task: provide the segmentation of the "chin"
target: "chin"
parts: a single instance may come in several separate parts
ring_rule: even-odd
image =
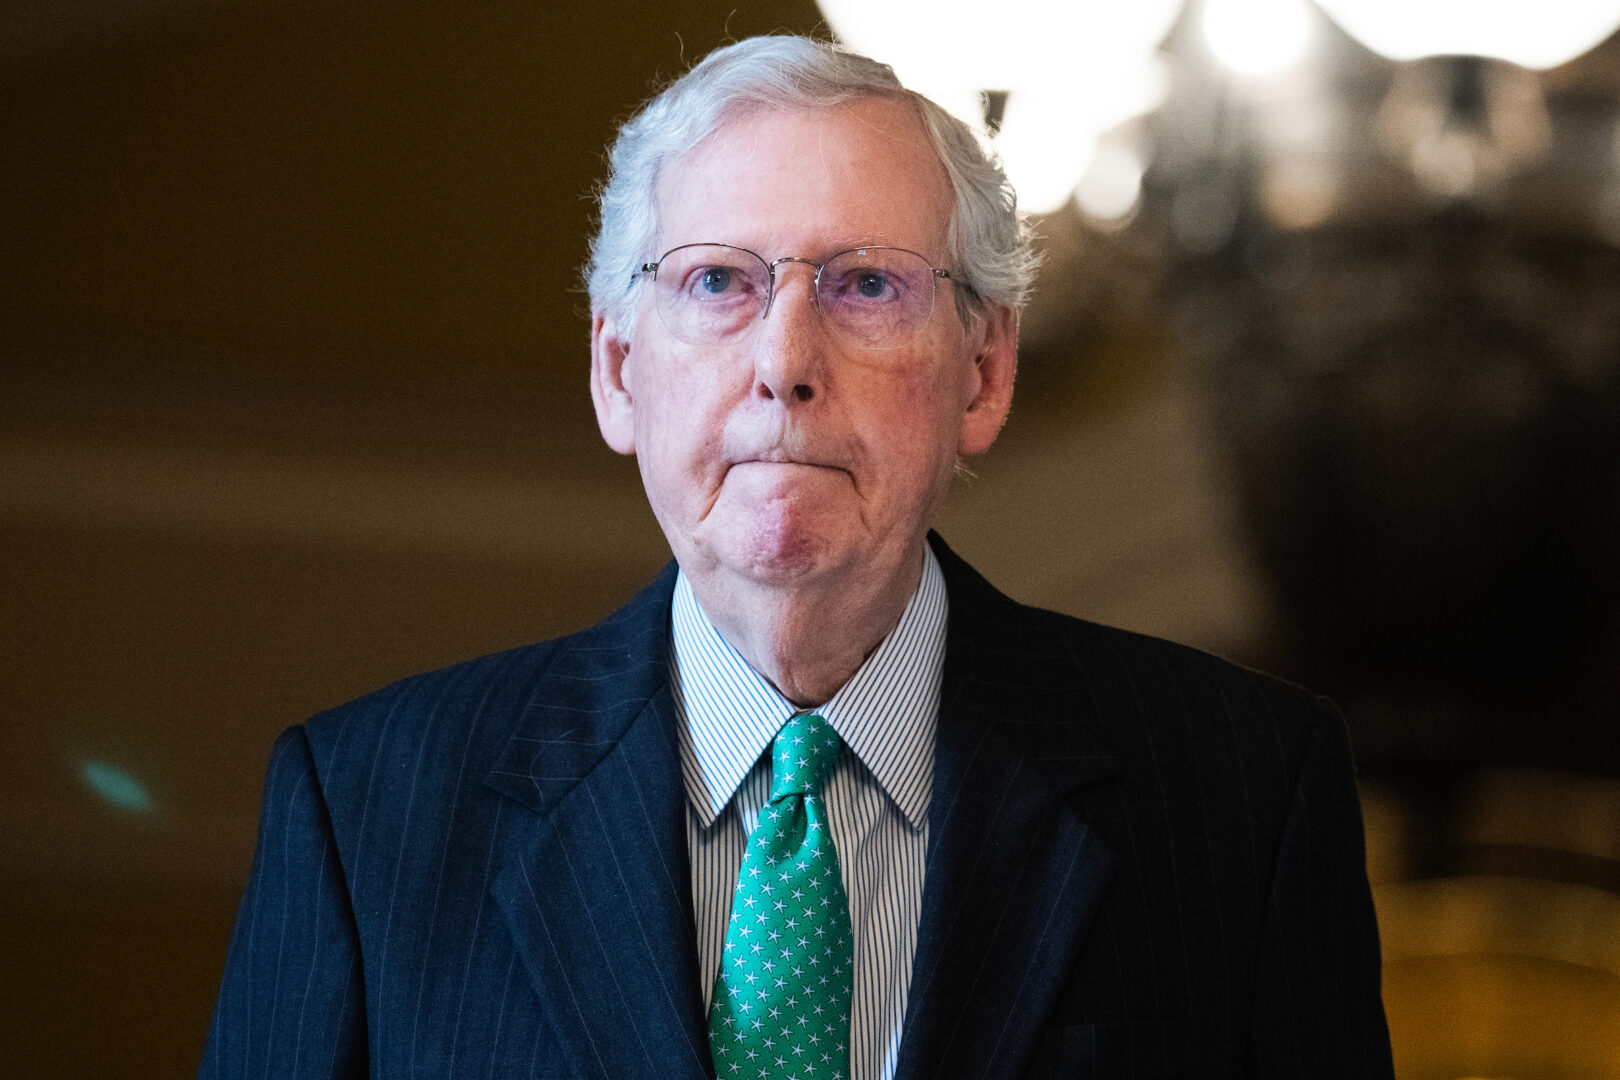
[[[782,586],[794,584],[842,565],[845,560],[840,557],[842,547],[828,531],[811,523],[792,520],[794,515],[762,514],[749,521],[748,527],[733,534],[731,545],[734,565],[741,573],[760,584]]]

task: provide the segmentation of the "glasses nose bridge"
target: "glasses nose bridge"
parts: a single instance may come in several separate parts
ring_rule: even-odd
[[[819,277],[825,265],[803,257],[791,256],[784,256],[766,263],[770,280],[766,305],[760,316],[761,320],[768,316],[774,302],[777,280],[777,267],[786,263],[797,263],[812,268],[814,272],[812,281],[811,294],[812,300],[819,312]]]

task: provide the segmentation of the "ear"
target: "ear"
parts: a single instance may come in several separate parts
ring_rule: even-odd
[[[993,444],[1009,413],[1017,364],[1018,316],[1011,308],[996,306],[981,317],[970,342],[975,348],[970,386],[972,392],[965,409],[959,437],[958,454],[964,456],[983,453]]]
[[[635,453],[633,396],[628,364],[631,345],[621,334],[614,320],[605,314],[593,314],[591,333],[591,394],[601,434],[611,449],[622,454]]]

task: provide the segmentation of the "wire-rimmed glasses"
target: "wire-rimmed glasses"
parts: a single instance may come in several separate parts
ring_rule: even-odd
[[[640,274],[652,278],[655,304],[666,327],[676,338],[693,345],[718,345],[746,336],[768,313],[774,298],[777,266],[799,262],[814,271],[814,297],[825,324],[848,344],[865,349],[894,348],[908,344],[933,312],[937,280],[951,280],[950,271],[933,267],[923,255],[905,249],[870,245],[839,252],[821,263],[790,255],[770,261],[747,249],[724,244],[700,243],[679,246],[641,267]]]

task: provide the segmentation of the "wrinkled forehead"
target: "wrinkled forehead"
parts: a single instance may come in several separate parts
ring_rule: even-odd
[[[937,261],[944,258],[954,200],[951,182],[915,105],[905,98],[866,96],[824,108],[757,108],[732,117],[694,147],[661,163],[654,190],[658,248],[707,241],[747,246],[771,257],[786,254],[821,257],[851,245],[882,244],[912,248]]]

